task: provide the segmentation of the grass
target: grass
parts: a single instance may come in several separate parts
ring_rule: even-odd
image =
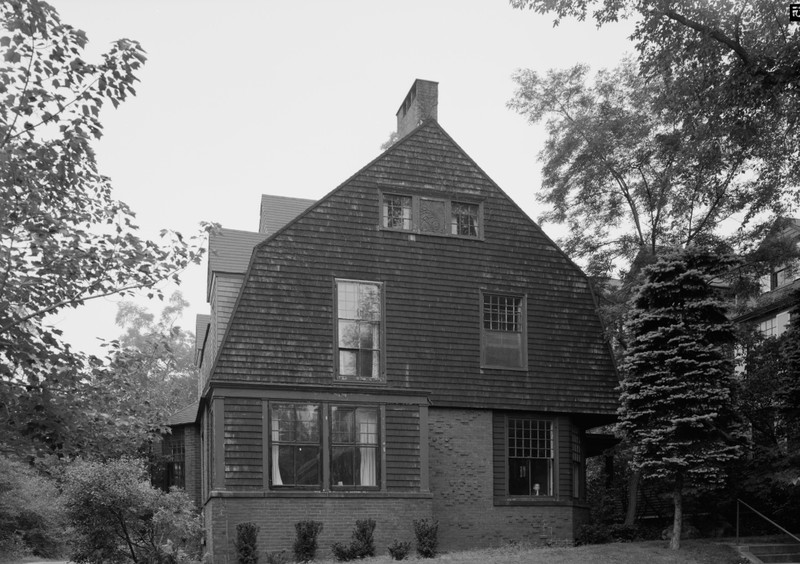
[[[413,561],[417,564],[428,562],[432,564],[621,564],[739,564],[748,562],[730,545],[703,540],[686,540],[679,551],[670,550],[665,541],[655,541],[593,545],[565,548],[536,548],[521,546],[512,546],[441,554],[432,560],[420,559],[415,555],[407,557],[405,561]],[[363,564],[392,564],[397,563],[387,555],[357,561]],[[335,562],[332,560],[323,560],[325,564]]]

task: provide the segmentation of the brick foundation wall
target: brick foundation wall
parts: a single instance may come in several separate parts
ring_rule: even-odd
[[[284,549],[291,557],[295,534],[295,523],[304,520],[314,520],[323,522],[324,528],[318,539],[318,559],[330,554],[330,545],[334,542],[349,542],[356,520],[371,518],[377,522],[374,535],[377,554],[386,554],[388,545],[395,539],[414,542],[412,520],[431,517],[431,499],[427,496],[398,498],[376,497],[333,497],[322,494],[313,494],[306,496],[248,498],[244,497],[212,497],[203,509],[206,526],[206,548],[213,556],[214,564],[236,564],[234,544],[237,523],[251,521],[259,525],[258,548],[260,554]]]
[[[558,500],[530,506],[495,506],[493,493],[492,412],[488,410],[475,410],[430,408],[429,412],[430,462],[430,487],[433,494],[433,516],[439,520],[439,537],[441,550],[498,546],[511,541],[542,543],[548,540],[573,539],[576,522],[589,518],[587,510],[573,506],[571,500]]]

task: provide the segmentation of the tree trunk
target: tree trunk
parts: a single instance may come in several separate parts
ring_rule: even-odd
[[[637,510],[638,490],[641,473],[638,469],[631,473],[628,483],[628,492],[627,509],[624,524],[625,526],[632,527],[635,522]]]
[[[676,477],[674,493],[674,516],[672,537],[669,545],[670,549],[676,550],[680,548],[682,527],[682,492],[683,478],[681,474]]]

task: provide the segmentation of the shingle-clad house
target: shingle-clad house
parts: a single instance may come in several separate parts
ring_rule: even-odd
[[[202,380],[195,426],[202,444],[200,501],[207,529],[207,547],[217,562],[231,561],[237,522],[258,522],[261,550],[290,549],[298,520],[322,520],[321,547],[349,539],[356,519],[373,518],[379,553],[394,539],[413,540],[413,519],[437,518],[441,549],[497,545],[507,541],[569,538],[586,518],[584,460],[591,447],[585,430],[612,421],[617,407],[616,375],[586,276],[465,153],[437,123],[438,84],[417,79],[397,113],[399,141],[319,201],[263,197],[260,234],[223,230],[210,240],[209,295],[211,314],[198,333]]]

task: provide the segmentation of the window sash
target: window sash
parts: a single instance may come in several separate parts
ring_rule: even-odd
[[[308,487],[321,485],[321,443],[319,405],[302,403],[280,403],[271,405],[271,428],[270,433],[271,445],[271,466],[270,471],[272,486],[304,486]]]
[[[526,301],[525,296],[496,294],[481,292],[481,366],[491,368],[527,369],[527,360]]]
[[[555,456],[554,447],[554,427],[552,421],[527,418],[508,417],[507,422],[507,447],[508,495],[533,496],[553,496],[553,469]]]
[[[382,363],[381,352],[383,344],[382,337],[383,321],[382,284],[375,282],[344,280],[336,280],[336,300],[337,320],[336,324],[337,372],[337,379],[382,380]]]
[[[365,407],[331,406],[331,467],[330,471],[332,487],[366,487],[373,488],[379,486],[378,475],[378,427],[379,416],[377,407]]]

